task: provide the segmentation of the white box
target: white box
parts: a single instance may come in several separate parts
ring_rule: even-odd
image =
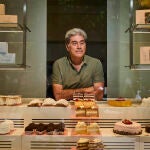
[[[150,9],[145,9],[147,10],[136,10],[136,24],[150,24]]]
[[[146,46],[144,47],[140,47],[140,64],[150,64],[150,46]]]
[[[4,54],[8,53],[8,43],[6,42],[0,42],[0,54]]]
[[[5,5],[4,4],[0,4],[0,15],[5,15]]]
[[[0,63],[3,64],[15,64],[15,60],[16,54],[14,53],[9,53],[5,54],[0,54]]]

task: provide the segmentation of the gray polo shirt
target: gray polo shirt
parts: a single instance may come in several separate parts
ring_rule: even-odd
[[[102,64],[101,64],[100,60],[97,59],[89,56],[85,54],[83,64],[79,72],[73,67],[70,60],[67,56],[65,57],[63,57],[55,61],[53,65],[52,82],[54,84],[60,84],[62,85],[64,89],[71,89],[80,88],[84,88],[88,87],[93,86],[94,83],[100,82],[104,82],[104,77]]]

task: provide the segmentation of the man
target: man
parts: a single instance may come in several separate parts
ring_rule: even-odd
[[[86,93],[95,94],[96,100],[101,100],[103,97],[103,93],[104,81],[102,65],[100,61],[100,60],[91,57],[87,55],[85,55],[86,51],[86,46],[87,34],[81,29],[78,28],[74,28],[66,32],[65,38],[67,53],[68,51],[68,56],[63,57],[55,61],[53,65],[52,82],[54,96],[56,100],[63,99],[68,99],[66,100],[72,99],[75,92],[80,93]]]

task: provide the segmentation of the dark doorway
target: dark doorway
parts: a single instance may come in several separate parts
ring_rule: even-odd
[[[107,88],[107,0],[94,0],[90,1],[84,0],[47,0],[47,77],[48,81],[47,88],[47,97],[51,97],[52,95],[51,82],[50,78],[52,65],[55,60],[65,55],[66,55],[66,51],[64,41],[64,37],[67,30],[77,27],[77,28],[81,28],[87,32],[88,37],[87,50],[87,54],[96,58],[100,59],[103,65],[105,80],[105,85]]]

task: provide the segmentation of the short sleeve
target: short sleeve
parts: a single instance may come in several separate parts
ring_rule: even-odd
[[[62,86],[62,80],[60,67],[58,61],[55,61],[53,65],[52,72],[52,84],[61,84]]]
[[[93,81],[95,83],[100,82],[104,82],[104,75],[103,68],[102,64],[100,60],[97,60],[95,67]]]

